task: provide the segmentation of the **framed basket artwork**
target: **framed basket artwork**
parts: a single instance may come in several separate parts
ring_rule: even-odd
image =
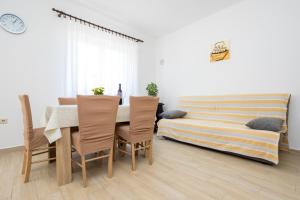
[[[210,54],[210,62],[215,62],[219,61],[228,60],[230,59],[230,55],[229,42],[227,41],[221,41],[216,43],[215,43],[212,48],[212,50]]]

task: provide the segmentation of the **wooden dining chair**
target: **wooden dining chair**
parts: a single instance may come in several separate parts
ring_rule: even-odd
[[[20,95],[19,98],[21,105],[23,117],[24,133],[24,154],[22,170],[22,175],[24,175],[24,181],[25,183],[29,181],[29,178],[32,164],[47,161],[54,160],[57,158],[53,157],[49,157],[46,159],[32,161],[32,157],[38,155],[46,153],[50,156],[49,152],[51,149],[55,149],[55,146],[47,146],[50,144],[44,134],[44,128],[33,128],[32,116],[30,104],[28,95]]]
[[[132,169],[133,171],[136,170],[136,164],[135,159],[136,153],[140,150],[144,150],[148,157],[150,166],[152,163],[153,135],[155,118],[157,108],[159,100],[159,98],[155,97],[150,97],[130,97],[130,121],[129,125],[125,124],[117,125],[116,130],[117,139],[116,144],[118,144],[118,151],[122,153],[129,154],[126,150],[126,145],[129,144],[131,145]]]
[[[59,105],[77,105],[77,99],[72,97],[59,97],[58,99]],[[71,127],[71,133],[76,132],[78,131],[78,127]]]
[[[116,96],[85,96],[77,95],[78,111],[79,131],[72,134],[72,146],[79,154],[81,159],[81,163],[73,160],[78,166],[82,168],[83,184],[84,188],[87,186],[86,167],[86,163],[92,161],[104,158],[108,158],[108,178],[112,177],[113,146],[115,129],[116,119],[118,108],[119,100],[120,98]],[[98,154],[98,156],[86,160],[86,154],[98,153],[96,152],[101,152],[104,154]]]
[[[59,105],[77,105],[77,101],[76,98],[68,97],[59,97],[58,99]]]

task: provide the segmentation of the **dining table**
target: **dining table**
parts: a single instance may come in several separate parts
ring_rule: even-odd
[[[78,112],[77,105],[55,105],[53,106],[47,106],[45,111],[42,116],[41,121],[41,126],[45,128],[44,134],[47,138],[50,144],[56,143],[56,170],[57,182],[59,186],[67,184],[72,182],[72,165],[71,156],[72,152],[71,143],[71,128],[79,126],[78,116]],[[129,122],[129,105],[119,105],[117,115],[116,122]]]

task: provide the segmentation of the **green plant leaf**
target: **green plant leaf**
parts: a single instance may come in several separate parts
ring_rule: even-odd
[[[151,83],[147,85],[146,89],[148,93],[149,96],[157,96],[158,92],[158,88],[156,84],[152,82]]]

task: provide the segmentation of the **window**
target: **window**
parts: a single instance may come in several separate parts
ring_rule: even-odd
[[[78,94],[92,94],[91,90],[96,87],[103,86],[107,95],[117,95],[118,85],[121,82],[123,92],[124,102],[127,103],[129,95],[135,95],[137,88],[137,75],[138,53],[138,44],[134,41],[128,40],[115,35],[84,26],[79,23],[69,21],[68,24],[68,45],[66,77],[66,95],[70,96],[74,96]]]

